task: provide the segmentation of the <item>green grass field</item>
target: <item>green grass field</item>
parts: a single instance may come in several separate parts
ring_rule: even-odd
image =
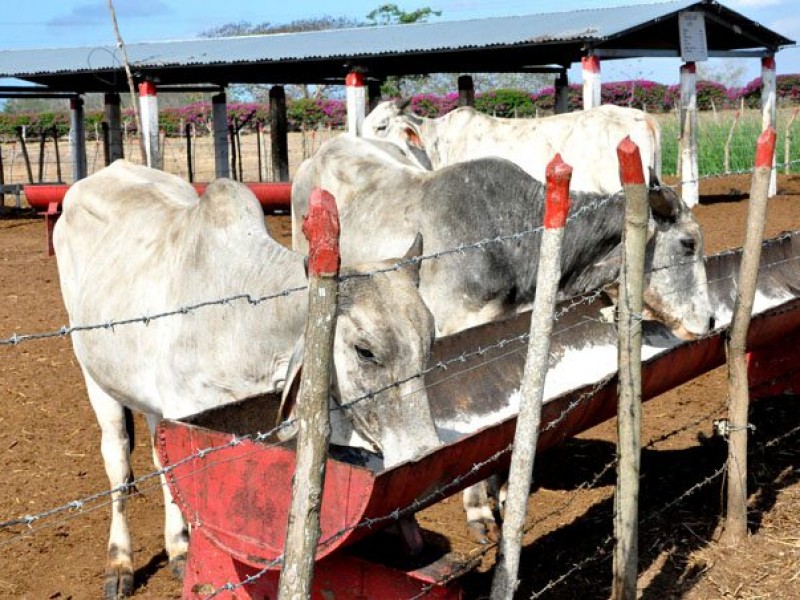
[[[754,161],[756,141],[761,131],[761,112],[757,110],[744,110],[736,121],[736,110],[698,112],[698,159],[700,177],[726,174],[725,155],[725,147],[730,134],[728,170],[733,173],[752,170]],[[666,175],[676,175],[680,131],[679,112],[657,115],[662,127],[662,172]],[[779,172],[784,172],[786,132],[796,108],[780,108],[777,115],[777,127],[776,162],[779,166]],[[800,115],[793,120],[790,127],[789,170],[794,173],[800,172]]]

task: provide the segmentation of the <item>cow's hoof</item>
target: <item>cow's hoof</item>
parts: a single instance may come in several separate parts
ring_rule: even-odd
[[[187,557],[183,554],[174,557],[169,560],[169,567],[172,574],[177,580],[182,581],[184,577],[185,573]]]
[[[104,600],[116,600],[128,598],[133,595],[134,583],[134,576],[132,568],[119,566],[115,567],[110,567],[106,572],[104,577],[103,596]]]
[[[482,544],[487,544],[498,541],[500,536],[498,525],[493,522],[476,521],[468,523],[468,528],[470,536],[475,542]]]

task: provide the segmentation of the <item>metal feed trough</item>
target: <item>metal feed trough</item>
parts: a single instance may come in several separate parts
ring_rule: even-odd
[[[322,536],[315,569],[314,598],[358,599],[421,598],[455,599],[462,596],[455,578],[464,567],[429,549],[413,562],[377,532],[396,521],[398,512],[409,506],[414,512],[508,466],[526,346],[519,338],[529,330],[529,313],[513,319],[480,327],[436,341],[432,361],[448,363],[447,369],[435,369],[426,377],[435,418],[445,444],[416,461],[385,470],[374,456],[369,462],[361,452],[341,451],[328,461],[321,513]],[[184,420],[162,422],[156,437],[162,465],[177,465],[167,476],[172,492],[193,530],[183,592],[184,598],[201,598],[218,591],[221,598],[275,598],[279,575],[277,560],[283,551],[295,457],[291,444],[233,438],[272,429],[278,398],[262,397],[219,408]],[[573,306],[555,324],[538,450],[544,450],[616,414],[616,334],[613,326],[599,317],[605,303],[597,298]],[[771,395],[800,387],[800,232],[766,242],[762,253],[758,295],[749,334],[750,384],[754,395]],[[643,399],[649,399],[725,363],[724,341],[733,303],[741,253],[725,253],[707,259],[709,285],[723,325],[707,337],[668,348],[658,346],[669,339],[656,324],[645,327],[649,345],[643,367]],[[253,580],[232,591],[223,587],[257,575]],[[221,447],[198,458],[180,461],[203,450]]]

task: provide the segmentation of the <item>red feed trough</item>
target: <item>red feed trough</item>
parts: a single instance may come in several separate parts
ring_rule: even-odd
[[[475,428],[454,438],[419,459],[387,469],[334,458],[329,459],[320,516],[322,532],[312,598],[461,598],[456,582],[436,586],[438,581],[450,581],[461,569],[441,558],[420,569],[391,568],[362,547],[376,531],[396,521],[399,511],[410,506],[415,512],[508,465],[516,421],[512,414],[491,422],[483,418],[501,409],[521,384],[526,346],[514,339],[529,330],[530,313],[436,340],[431,365],[449,361],[447,370],[434,370],[425,377],[436,423],[447,422],[452,415],[474,415]],[[220,598],[259,598],[275,596],[279,574],[277,560],[282,555],[294,468],[294,451],[291,445],[235,438],[271,429],[279,399],[266,397],[242,402],[202,413],[183,421],[162,421],[156,436],[161,465],[176,465],[166,476],[177,503],[193,528],[183,593],[185,598],[200,598],[253,576],[252,582],[222,591]],[[756,396],[799,387],[800,298],[796,294],[800,280],[800,235],[781,238],[762,254],[762,274],[759,290],[781,303],[752,317],[747,346],[751,354],[749,380]],[[542,451],[616,414],[616,375],[609,375],[545,401],[538,447]],[[643,364],[643,399],[649,399],[725,363],[725,328],[652,357]],[[594,340],[614,350],[613,326],[596,319],[600,301],[593,304],[579,304],[561,322],[564,340],[554,333],[552,348]],[[733,275],[739,267],[727,257],[708,267],[716,306],[731,298]]]
[[[291,182],[252,182],[246,184],[254,194],[261,204],[265,214],[290,211],[291,187]],[[65,184],[25,184],[22,188],[29,205],[39,212],[46,212],[53,201],[60,207],[69,186]],[[203,193],[208,184],[204,183],[193,184],[199,195]]]

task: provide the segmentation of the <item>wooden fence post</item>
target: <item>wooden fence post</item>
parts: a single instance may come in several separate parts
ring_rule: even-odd
[[[20,143],[21,152],[24,160],[25,165],[29,183],[34,183],[32,169],[29,155],[27,149],[24,132],[22,126],[17,126],[15,129],[18,139]]]
[[[617,415],[618,419],[617,479],[614,503],[615,548],[614,552],[612,598],[616,600],[635,600],[638,556],[638,505],[641,444],[641,364],[643,293],[645,255],[649,219],[648,200],[639,148],[627,136],[617,147],[621,180],[624,189],[626,202],[624,240],[624,260],[620,276],[618,307],[618,364],[619,382]]]
[[[330,430],[328,407],[338,290],[338,277],[340,261],[339,246],[339,224],[336,204],[332,195],[316,187],[310,195],[308,215],[301,228],[309,241],[309,308],[305,331],[304,366],[297,407],[299,429],[296,448],[296,468],[293,480],[292,502],[289,514],[283,565],[280,577],[278,599],[283,600],[310,599],[316,549],[320,534],[319,518]]]
[[[787,174],[791,172],[791,162],[790,158],[791,140],[791,129],[800,111],[800,107],[795,107],[787,123],[784,138],[784,173]]]
[[[193,184],[194,181],[194,174],[192,150],[192,135],[191,137],[192,124],[187,122],[184,127],[185,127],[186,153],[187,169],[188,181]]]
[[[557,153],[548,165],[546,173],[547,187],[543,232],[537,277],[536,292],[532,314],[526,364],[523,376],[520,407],[517,420],[511,464],[507,499],[498,559],[493,580],[491,600],[511,600],[516,589],[524,524],[541,418],[542,401],[547,370],[556,294],[561,274],[561,251],[565,225],[570,203],[569,190],[572,168],[564,162]]]
[[[749,395],[746,359],[746,340],[754,301],[760,258],[776,138],[776,131],[771,126],[758,137],[754,173],[752,178],[745,237],[732,322],[726,341],[730,401],[728,422],[727,513],[722,539],[723,544],[737,545],[747,537],[747,438]]]

